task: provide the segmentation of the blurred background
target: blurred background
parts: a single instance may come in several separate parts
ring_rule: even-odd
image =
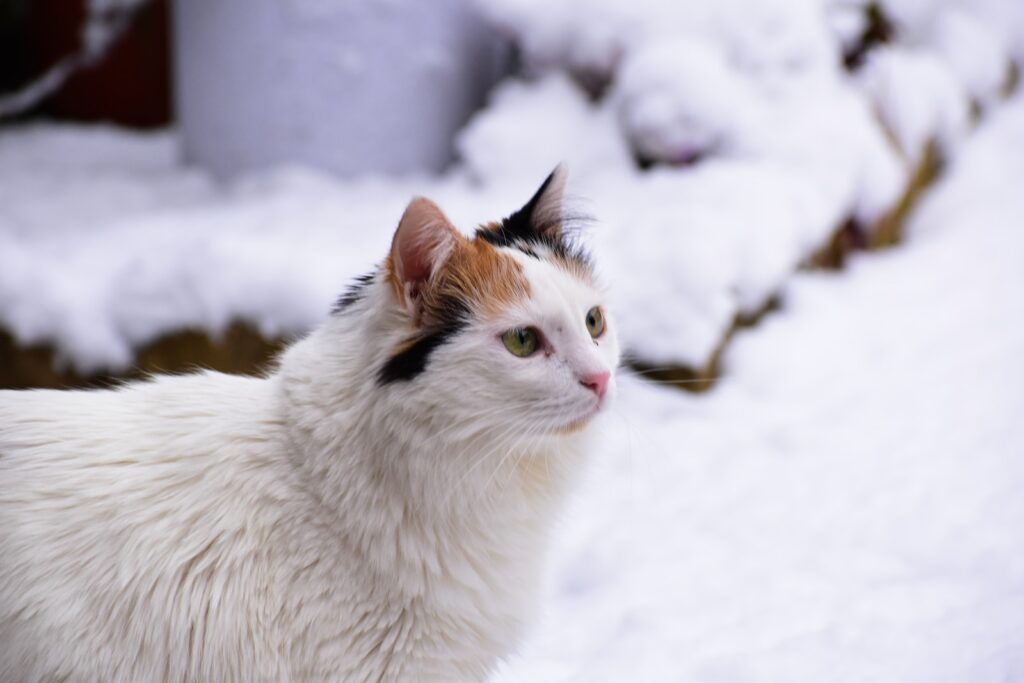
[[[537,633],[498,678],[511,681],[1024,681],[1024,360],[1024,104],[1019,85],[1024,57],[1024,2],[1006,0],[0,0],[0,388],[103,386],[147,373],[209,367],[229,372],[260,373],[283,344],[322,321],[347,282],[383,258],[403,207],[415,195],[431,196],[465,231],[520,207],[557,162],[570,167],[570,211],[594,217],[588,234],[626,351],[617,407],[608,417],[593,468],[558,533],[547,613]]]

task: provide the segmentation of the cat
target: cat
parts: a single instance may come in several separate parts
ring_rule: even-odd
[[[522,209],[465,237],[427,198],[413,199],[402,216],[385,260],[344,294],[324,324],[284,351],[273,370],[261,378],[214,373],[155,377],[107,391],[0,391],[0,681],[482,681],[515,647],[536,610],[547,535],[561,501],[584,465],[591,420],[612,400],[620,347],[590,260],[562,224],[565,170],[557,168]]]

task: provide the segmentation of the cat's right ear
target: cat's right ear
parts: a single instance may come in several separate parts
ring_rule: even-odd
[[[461,236],[437,205],[424,197],[416,197],[406,208],[393,238],[389,260],[392,280],[399,298],[407,310],[419,324],[422,316],[422,296],[434,275],[448,258]]]

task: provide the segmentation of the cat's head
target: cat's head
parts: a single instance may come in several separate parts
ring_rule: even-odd
[[[479,227],[471,239],[460,233],[432,201],[418,197],[408,205],[395,232],[389,256],[373,279],[380,288],[383,305],[392,309],[388,319],[400,328],[391,338],[391,348],[383,349],[374,376],[380,390],[423,406],[453,422],[472,417],[491,430],[522,430],[520,436],[573,433],[589,422],[613,397],[619,350],[615,327],[588,256],[563,229],[562,193],[566,172],[558,167],[525,206],[502,221]]]

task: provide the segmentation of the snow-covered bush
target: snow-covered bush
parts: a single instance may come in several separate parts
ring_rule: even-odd
[[[22,343],[53,342],[61,356],[83,370],[126,365],[139,344],[184,325],[217,331],[241,317],[269,335],[297,333],[316,323],[346,281],[379,260],[403,204],[414,194],[432,195],[465,229],[517,206],[558,161],[568,161],[576,210],[596,217],[590,237],[613,293],[627,350],[643,364],[706,368],[738,318],[756,313],[784,288],[790,275],[833,239],[839,228],[865,231],[907,213],[907,188],[918,180],[927,148],[952,160],[976,116],[997,105],[1024,42],[1024,12],[1016,1],[918,0],[664,0],[481,0],[490,19],[518,43],[524,72],[502,83],[457,138],[459,162],[442,177],[341,181],[305,168],[255,173],[224,188],[178,163],[174,137],[140,138],[119,132],[42,128],[0,134],[0,323]]]
[[[704,367],[737,317],[756,312],[778,292],[791,272],[824,245],[841,225],[873,226],[890,213],[915,177],[929,142],[938,143],[944,155],[952,155],[968,129],[972,102],[985,107],[997,99],[1011,61],[1006,43],[988,22],[1003,16],[995,2],[976,12],[970,3],[944,2],[916,11],[913,3],[819,2],[815,0],[634,2],[566,0],[486,0],[491,16],[518,40],[532,82],[505,86],[462,136],[461,147],[468,169],[486,182],[503,182],[513,170],[537,174],[559,157],[571,160],[580,193],[593,198],[592,210],[602,223],[597,236],[603,263],[615,285],[628,348],[646,363]],[[854,74],[844,67],[843,54],[865,34],[871,13],[892,24],[891,45],[864,45],[864,65]],[[629,163],[607,137],[616,137],[634,159]],[[581,86],[571,95],[566,74]]]

